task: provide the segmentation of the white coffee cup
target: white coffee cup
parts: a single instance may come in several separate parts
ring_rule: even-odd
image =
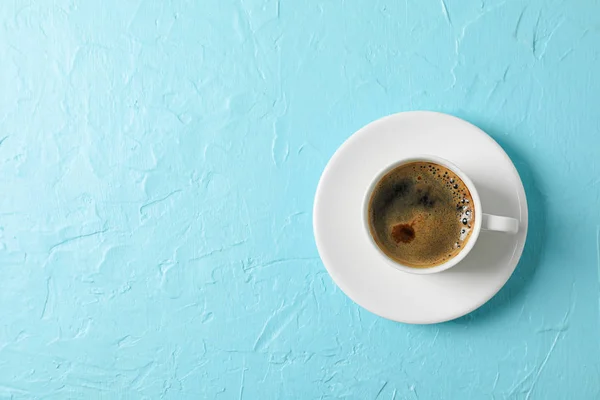
[[[448,269],[454,266],[464,259],[474,246],[482,230],[502,232],[513,234],[518,232],[519,225],[519,221],[514,218],[486,214],[482,211],[482,207],[479,195],[473,183],[463,171],[450,162],[440,157],[428,155],[422,155],[409,158],[405,158],[393,163],[377,174],[368,188],[363,201],[362,218],[365,230],[367,236],[379,255],[391,266],[401,271],[420,275],[437,273]],[[448,169],[458,176],[464,183],[467,187],[471,195],[475,212],[475,220],[471,234],[461,251],[455,256],[442,264],[426,268],[417,268],[404,265],[397,261],[390,258],[377,244],[370,231],[368,210],[371,196],[373,191],[383,176],[392,170],[402,165],[413,162],[429,162],[441,165]]]

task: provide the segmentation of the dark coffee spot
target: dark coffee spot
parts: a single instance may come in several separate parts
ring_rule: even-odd
[[[407,224],[397,224],[392,229],[391,235],[393,239],[397,244],[401,242],[404,243],[408,243],[412,241],[415,237],[415,233],[414,229],[411,225]]]
[[[418,203],[426,208],[430,208],[434,207],[435,203],[435,199],[431,198],[429,192],[427,192],[419,198]]]
[[[412,187],[413,183],[410,179],[404,179],[394,183],[392,187],[382,193],[380,198],[376,200],[376,204],[373,205],[381,209],[384,209],[390,206],[395,200],[403,197],[407,195],[410,191]]]
[[[405,179],[396,183],[393,188],[394,195],[398,197],[406,195],[410,189],[411,183],[409,180]]]

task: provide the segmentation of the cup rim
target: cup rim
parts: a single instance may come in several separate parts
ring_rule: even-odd
[[[373,179],[367,188],[366,193],[363,199],[362,212],[362,217],[363,227],[370,243],[387,264],[401,271],[413,274],[422,275],[427,275],[445,271],[456,265],[466,257],[475,245],[481,231],[483,215],[480,198],[475,186],[469,177],[459,168],[451,162],[438,156],[423,154],[414,156],[403,158],[392,163],[381,170]],[[371,233],[368,218],[368,208],[372,193],[376,185],[385,174],[398,167],[413,162],[432,162],[443,166],[449,169],[459,177],[465,184],[469,190],[472,198],[476,216],[473,231],[467,243],[464,247],[456,256],[444,263],[433,267],[421,268],[416,268],[404,265],[388,256],[377,244]]]

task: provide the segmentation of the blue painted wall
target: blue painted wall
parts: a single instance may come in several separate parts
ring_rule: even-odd
[[[0,399],[296,399],[600,399],[600,161],[600,2],[589,0],[575,2],[510,0],[344,1],[238,0],[12,1],[0,3],[0,284]],[[483,308],[459,320],[435,326],[409,326],[386,321],[358,308],[333,285],[319,259],[312,237],[311,214],[313,195],[321,172],[332,153],[353,132],[370,121],[395,111],[433,109],[463,117],[489,132],[512,156],[524,181],[530,204],[530,234],[524,257],[507,286]]]

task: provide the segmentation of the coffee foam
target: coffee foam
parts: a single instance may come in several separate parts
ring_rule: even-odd
[[[421,162],[414,162],[397,167],[385,175],[376,185],[369,202],[369,225],[371,233],[377,244],[389,257],[404,265],[417,268],[425,268],[443,264],[457,255],[469,239],[474,226],[475,216],[472,197],[464,182],[450,170],[438,164]]]

